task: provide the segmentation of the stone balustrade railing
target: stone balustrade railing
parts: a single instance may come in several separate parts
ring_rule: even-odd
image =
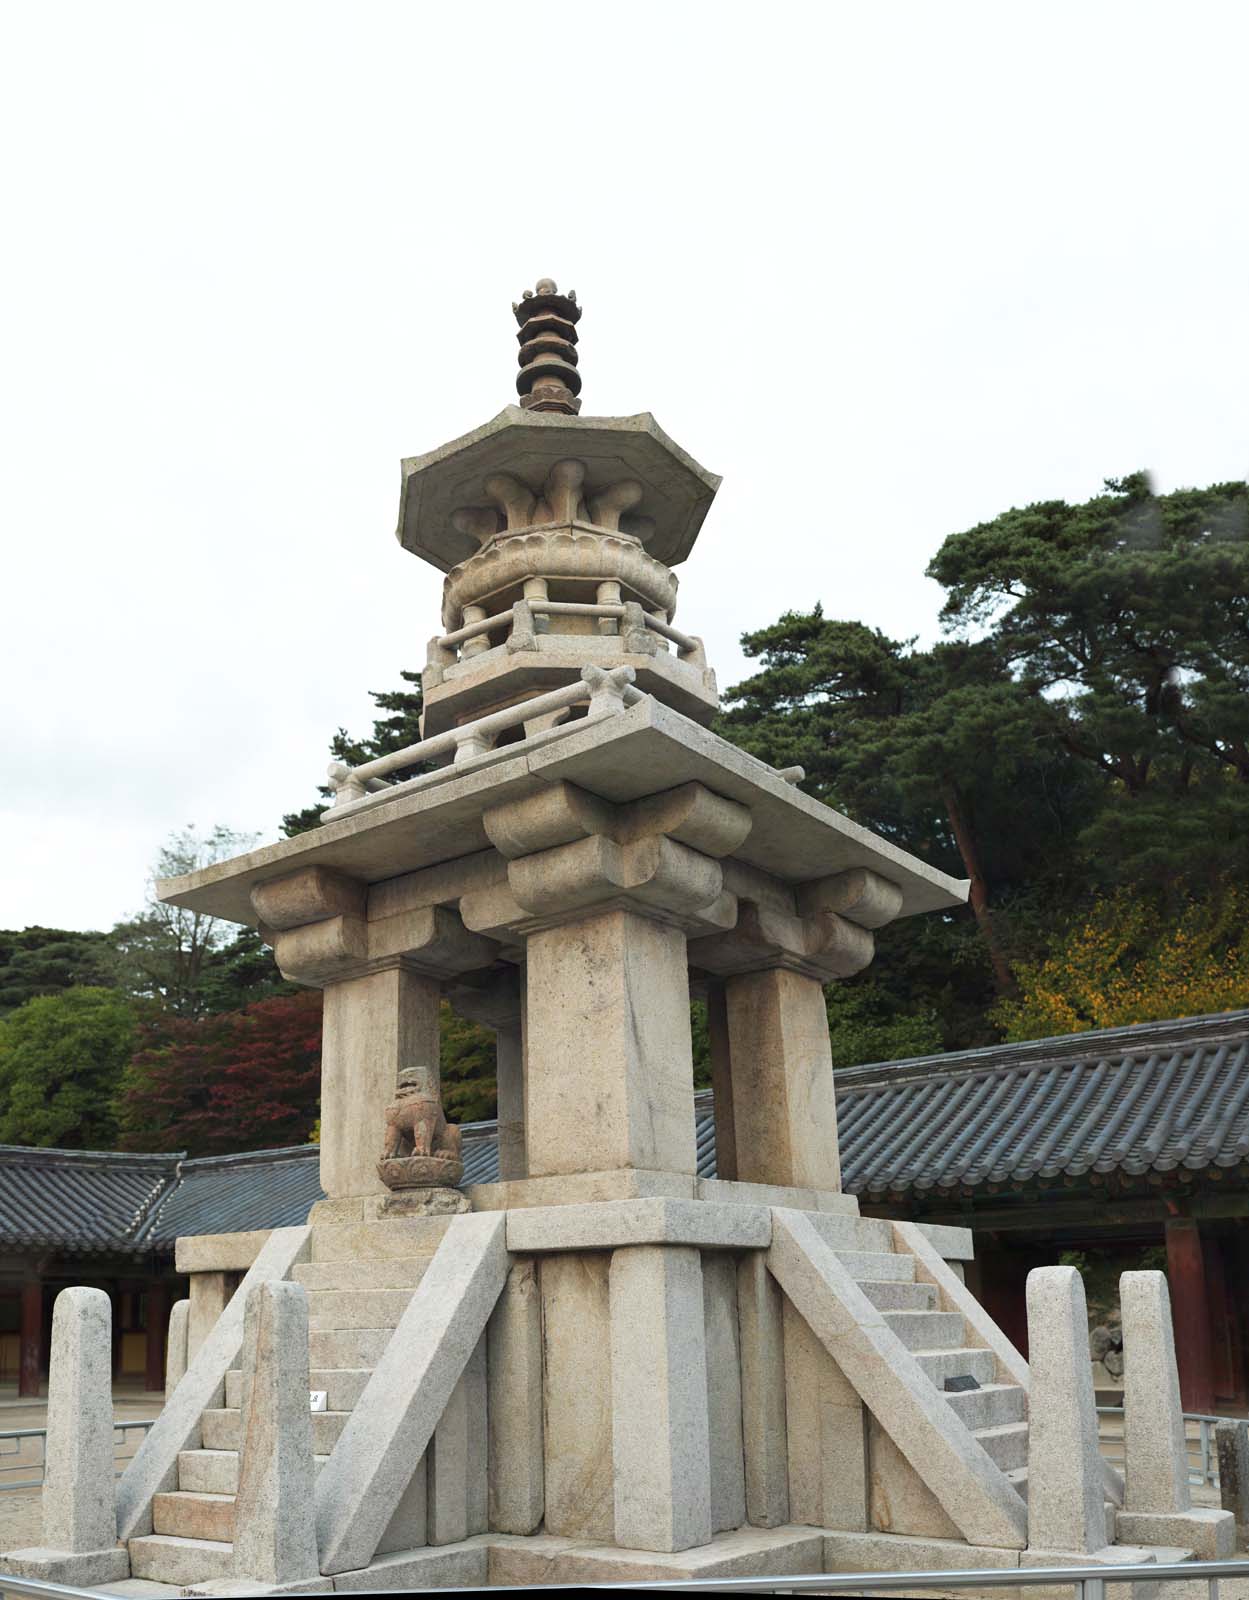
[[[335,795],[323,823],[342,813],[342,808],[393,787],[387,776],[412,765],[450,755],[457,764],[493,749],[500,734],[588,701],[588,718],[619,713],[645,697],[633,686],[634,672],[628,665],[610,669],[588,664],[577,682],[490,714],[352,768],[341,762],[330,763],[327,776]]]
[[[494,614],[474,617],[460,627],[430,641],[429,665],[444,666],[491,648],[490,635],[503,632],[511,649],[536,648],[536,618],[555,616],[588,617],[610,625],[610,632],[624,636],[651,631],[676,646],[678,657],[701,667],[707,664],[702,641],[679,630],[661,616],[645,610],[639,603],[607,600],[592,602],[557,601],[537,596],[517,600],[511,608]],[[465,607],[466,613],[481,608]]]

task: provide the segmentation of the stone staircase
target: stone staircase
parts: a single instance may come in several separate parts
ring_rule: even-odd
[[[937,1285],[917,1281],[914,1257],[894,1249],[890,1224],[862,1218],[857,1224],[855,1244],[870,1243],[881,1248],[847,1250],[834,1244],[834,1252],[859,1286],[965,1426],[1018,1491],[1026,1497],[1028,1434],[1026,1391],[1017,1383],[997,1381],[995,1357],[990,1350],[966,1345],[964,1320],[958,1312],[940,1310]],[[948,1378],[975,1378],[979,1388],[950,1392],[943,1387]]]
[[[313,1229],[310,1261],[293,1268],[292,1278],[307,1289],[309,1302],[309,1389],[326,1393],[326,1410],[311,1415],[313,1446],[317,1471],[324,1465],[422,1277],[445,1228],[432,1219],[416,1218],[404,1222],[318,1226]],[[175,1585],[232,1577],[235,1496],[238,1484],[243,1371],[235,1369],[226,1374],[224,1407],[203,1411],[200,1447],[179,1453],[176,1488],[153,1498],[153,1533],[129,1541],[133,1577]]]

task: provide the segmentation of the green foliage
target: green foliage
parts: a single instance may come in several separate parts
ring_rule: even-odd
[[[130,1001],[113,988],[83,986],[31,999],[0,1021],[0,1142],[70,1148],[105,1149],[114,1146],[117,1130],[113,1101],[135,1041],[136,1010]]]
[[[1236,884],[1227,884],[1200,898],[1179,901],[1123,891],[1095,902],[1087,914],[1064,929],[1043,958],[1017,964],[1018,994],[995,1005],[993,1018],[1010,1041],[1249,1007],[1249,891]]]
[[[38,995],[55,993],[79,985],[107,985],[110,976],[106,936],[96,932],[77,932],[33,926],[23,930],[0,931],[0,1018]]]
[[[911,1012],[898,1009],[897,997],[880,981],[869,979],[855,983],[829,985],[825,991],[834,1068],[927,1055],[941,1050],[943,1043],[941,1023],[934,1010]]]
[[[255,839],[218,825],[203,837],[191,826],[172,834],[160,851],[149,885],[146,907],[133,918],[116,925],[108,937],[110,964],[115,983],[131,996],[156,1002],[162,1008],[180,1016],[199,1016],[211,1009],[208,997],[210,983],[220,983],[229,992],[227,948],[236,945],[235,927],[203,913],[161,902],[156,893],[158,880],[178,877],[244,851]]]
[[[443,1001],[440,1017],[440,1050],[444,1111],[451,1122],[466,1122],[480,1120],[493,1116],[496,1109],[496,1073],[494,1035],[492,1031],[458,1016]]]
[[[372,734],[356,741],[341,727],[330,740],[330,752],[333,759],[352,766],[393,753],[419,741],[422,698],[419,673],[400,669],[400,677],[408,688],[387,692],[369,691],[379,709],[389,714],[375,719]],[[326,785],[319,790],[324,802],[287,814],[283,819],[283,832],[290,838],[318,826],[333,791]],[[393,774],[394,781],[401,781],[427,770],[427,765],[419,763]]]

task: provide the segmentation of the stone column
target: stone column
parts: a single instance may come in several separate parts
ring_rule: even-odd
[[[506,882],[461,897],[460,910],[467,927],[510,942],[526,939],[526,1152],[530,1177],[640,1169],[695,1175],[687,934],[725,926],[736,913],[735,902],[725,894],[718,857],[742,841],[750,826],[746,810],[693,784],[618,808],[566,783],[486,811],[485,832],[508,862]]]
[[[170,1311],[166,1341],[166,1362],[164,1378],[164,1387],[167,1400],[171,1396],[185,1373],[188,1362],[188,1331],[190,1304],[189,1299],[181,1299],[174,1303]]]
[[[447,997],[456,1014],[491,1028],[495,1032],[499,1179],[504,1181],[528,1176],[526,1145],[526,1084],[525,989],[522,968],[509,967],[471,976],[449,988]]]
[[[117,1544],[112,1386],[112,1312],[108,1295],[97,1289],[76,1286],[60,1292],[54,1306],[48,1400],[45,1477],[42,1498],[43,1519],[41,1547],[7,1553],[4,1568],[18,1575],[75,1585],[91,1585],[121,1580],[130,1574],[127,1552]]]
[[[737,1148],[737,1176],[744,1181],[837,1191],[841,1188],[831,1050],[823,988],[817,980],[798,972],[775,968],[726,979],[728,1028],[733,1072],[733,1119]]]
[[[502,1025],[495,1029],[499,1179],[506,1180],[527,1177],[525,1051],[523,1026],[519,1018],[515,1023]]]
[[[615,1543],[626,1548],[672,1552],[710,1543],[712,1532],[708,1404],[702,1273],[698,1249],[672,1246],[634,1246],[613,1251],[610,1272],[613,1466]]]
[[[1029,1549],[1090,1554],[1108,1545],[1103,1466],[1100,1455],[1096,1404],[1089,1353],[1086,1299],[1082,1279],[1073,1267],[1058,1266],[1034,1269],[1027,1278],[1027,1299],[1030,1371],[1028,1466]]]
[[[1173,1294],[1174,1329],[1184,1409],[1200,1413],[1211,1413],[1214,1404],[1212,1351],[1202,1243],[1196,1218],[1177,1217],[1166,1220],[1167,1275]]]
[[[41,1279],[35,1278],[25,1282],[21,1288],[20,1313],[18,1397],[38,1396],[41,1389],[41,1366],[43,1323],[43,1289]]]
[[[633,1168],[693,1174],[696,1169],[688,987],[685,935],[680,929],[625,910],[612,910],[529,935],[527,947],[528,1036],[533,1063],[529,1088],[527,1146],[530,1176]]]
[[[899,889],[872,874],[857,870],[792,888],[735,862],[725,882],[740,898],[734,929],[691,941],[690,964],[717,977],[724,986],[724,1017],[721,1023],[714,985],[709,1002],[717,1114],[717,1162],[739,1181],[838,1192],[840,1181],[832,1059],[823,984],[866,968],[875,950],[872,930],[893,915],[902,901]]]
[[[711,1084],[713,1099],[717,1178],[725,1180],[738,1180],[737,1151],[731,1071],[731,1054],[726,994],[723,980],[711,979],[707,984],[706,997]]]
[[[1220,1501],[1223,1509],[1232,1513],[1236,1521],[1238,1545],[1243,1548],[1249,1535],[1249,1424],[1240,1419],[1222,1419],[1216,1424],[1215,1431],[1220,1487]]]
[[[145,1357],[145,1389],[149,1392],[160,1392],[164,1387],[166,1325],[168,1320],[168,1287],[163,1283],[149,1284],[146,1292],[144,1309],[146,1342]]]
[[[1230,1512],[1192,1508],[1187,1450],[1167,1283],[1162,1272],[1129,1272],[1122,1275],[1120,1288],[1124,1346],[1125,1473],[1126,1485],[1123,1511],[1118,1514],[1118,1537],[1130,1543],[1183,1546],[1208,1559],[1227,1559],[1235,1548],[1235,1520]]]
[[[239,1478],[236,1498],[233,1567],[236,1578],[271,1585],[293,1585],[319,1579],[313,1496],[315,1472],[308,1395],[309,1350],[307,1294],[301,1284],[273,1280],[256,1286],[248,1297],[245,1314],[243,1384],[240,1414]]]
[[[394,1099],[400,1071],[416,1068],[426,1076],[429,1094],[440,1095],[439,1042],[440,986],[436,980],[396,964],[385,969],[325,986],[323,1029],[320,1168],[321,1185],[329,1199],[387,1193],[377,1171],[387,1108]]]
[[[227,1305],[231,1295],[230,1278],[226,1272],[201,1272],[191,1274],[189,1285],[189,1300],[186,1345],[186,1364],[192,1362]]]
[[[439,1095],[439,1010],[442,979],[494,962],[496,949],[489,941],[468,935],[454,912],[437,903],[446,886],[432,887],[420,872],[370,888],[363,883],[325,868],[307,868],[252,889],[251,901],[285,977],[324,989],[320,1166],[321,1184],[330,1202],[387,1194],[376,1169],[384,1141],[385,1111],[393,1101],[400,1071],[413,1068],[424,1074],[429,1094]]]
[[[744,1462],[747,1518],[751,1526],[778,1527],[790,1521],[783,1307],[783,1295],[767,1269],[764,1252],[748,1252],[738,1265],[738,1308],[741,1354]]]
[[[491,1316],[488,1333],[489,1500],[488,1522],[490,1531],[522,1535],[532,1534],[544,1519],[543,1436],[543,1362],[541,1303],[536,1260],[521,1258],[511,1266],[504,1289]]]

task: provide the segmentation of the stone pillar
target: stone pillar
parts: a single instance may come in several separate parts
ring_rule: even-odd
[[[737,1181],[838,1192],[840,1183],[832,1060],[823,984],[862,971],[874,955],[873,929],[897,912],[902,892],[873,874],[855,870],[792,888],[735,861],[725,883],[739,897],[734,928],[690,941],[690,964],[724,982],[725,1014],[721,1024],[714,984],[709,1011],[717,1111],[717,1160],[723,1177],[724,1154]]]
[[[236,1494],[233,1568],[236,1578],[274,1585],[297,1584],[319,1577],[314,1512],[315,1467],[308,1397],[309,1350],[307,1293],[299,1283],[272,1281],[255,1286],[246,1300],[238,1489]]]
[[[725,986],[721,980],[713,979],[707,982],[708,1037],[715,1134],[717,1178],[725,1180],[738,1180],[737,1152],[731,1072],[731,1054]]]
[[[466,933],[458,917],[442,903],[448,888],[418,871],[371,888],[331,869],[312,867],[252,888],[250,899],[282,973],[290,979],[324,989],[320,1164],[321,1182],[329,1201],[363,1199],[388,1193],[376,1171],[385,1138],[385,1112],[394,1099],[400,1071],[413,1068],[424,1074],[429,1093],[439,1095],[439,1010],[441,981],[474,968],[491,966],[498,954],[494,944]]]
[[[702,1258],[710,1468],[711,1517],[713,1534],[737,1528],[746,1523],[746,1508],[743,1445],[743,1410],[736,1264],[731,1254],[711,1251]]]
[[[541,1304],[536,1261],[520,1258],[510,1268],[506,1284],[492,1314],[488,1331],[489,1531],[521,1535],[532,1534],[542,1521],[544,1509],[543,1456],[543,1364]]]
[[[740,1331],[745,1485],[748,1522],[756,1527],[778,1527],[790,1521],[782,1294],[768,1270],[763,1252],[745,1254],[738,1267],[738,1310]]]
[[[728,1026],[733,1072],[733,1118],[739,1180],[839,1192],[841,1186],[836,1123],[836,1108],[827,1014],[822,986],[816,979],[794,971],[777,968],[729,977],[726,981]]]
[[[145,1297],[145,1389],[149,1392],[159,1392],[164,1388],[166,1326],[168,1319],[168,1287],[163,1283],[156,1283],[148,1286]]]
[[[1173,1335],[1171,1307],[1165,1276],[1159,1272],[1131,1272],[1123,1274],[1120,1286],[1124,1347],[1125,1473],[1126,1485],[1124,1507],[1118,1518],[1118,1537],[1123,1541],[1145,1545],[1170,1545],[1192,1549],[1203,1559],[1227,1559],[1235,1549],[1235,1519],[1229,1511],[1192,1508],[1186,1442]]]
[[[15,1574],[78,1586],[118,1581],[129,1575],[128,1553],[117,1545],[112,1384],[112,1312],[108,1295],[97,1289],[76,1286],[60,1292],[54,1306],[47,1417],[46,1463],[42,1502],[42,1546],[5,1555],[4,1567]]]
[[[171,1396],[185,1373],[188,1362],[188,1330],[190,1303],[189,1299],[182,1299],[174,1303],[170,1311],[166,1343],[166,1361],[164,1383],[166,1398]]]
[[[1249,1536],[1249,1424],[1240,1419],[1222,1419],[1216,1424],[1215,1431],[1220,1487],[1220,1500],[1222,1508],[1234,1516],[1237,1526],[1237,1543],[1243,1549]]]
[[[453,1391],[428,1447],[428,1544],[435,1545],[454,1543],[486,1531],[488,1512],[488,1463],[486,1354],[484,1338],[479,1341]]]
[[[530,1176],[634,1168],[693,1174],[696,1170],[687,961],[683,931],[628,910],[609,910],[529,935],[527,947],[528,1038],[532,1064],[529,1079],[527,1146]]]
[[[610,1272],[613,1467],[615,1543],[626,1548],[672,1552],[710,1543],[712,1532],[703,1286],[699,1251],[695,1248],[657,1245],[620,1248],[612,1253]]]
[[[1186,1445],[1172,1327],[1170,1300],[1164,1275],[1159,1272],[1127,1272],[1119,1280],[1124,1346],[1125,1511],[1131,1512],[1183,1512],[1191,1506]]]
[[[749,830],[749,812],[693,783],[619,807],[564,782],[484,812],[486,835],[507,862],[507,880],[461,896],[460,912],[467,927],[510,943],[526,940],[526,1150],[530,1177],[638,1169],[695,1175],[687,935],[727,926],[737,906],[725,892],[719,858],[740,843]]]
[[[43,1292],[41,1280],[37,1278],[25,1281],[21,1288],[20,1314],[18,1397],[39,1396],[41,1388],[41,1366],[43,1326]]]
[[[387,1193],[376,1171],[383,1140],[386,1108],[394,1101],[400,1071],[417,1068],[427,1076],[429,1094],[440,1095],[439,1048],[440,984],[434,979],[396,964],[380,971],[326,985],[324,1003],[321,1106],[320,1179],[328,1199]]]
[[[519,1020],[515,1023],[496,1027],[496,1059],[498,1158],[500,1180],[520,1179],[528,1175],[526,1143],[526,1099],[524,1030]]]
[[[1184,1409],[1209,1414],[1214,1405],[1212,1348],[1202,1246],[1197,1220],[1190,1218],[1168,1218],[1165,1227],[1168,1278],[1172,1294],[1175,1339]]]
[[[1056,1266],[1034,1269],[1027,1278],[1027,1299],[1030,1375],[1028,1465],[1029,1549],[1089,1554],[1107,1547],[1107,1522],[1104,1498],[1104,1469],[1100,1455],[1096,1404],[1089,1353],[1086,1299],[1082,1279],[1074,1267]]]
[[[230,1277],[226,1272],[200,1272],[191,1274],[190,1280],[186,1348],[186,1365],[191,1363],[224,1310],[231,1296]]]
[[[543,1451],[546,1532],[556,1535],[610,1544],[613,1534],[613,1513],[611,1321],[609,1306],[609,1254],[570,1252],[543,1256],[538,1264],[545,1357]]]
[[[499,1180],[505,1181],[528,1176],[526,1148],[526,1081],[525,988],[522,971],[509,967],[482,974],[473,974],[448,988],[447,997],[456,1014],[491,1028],[495,1033]]]

